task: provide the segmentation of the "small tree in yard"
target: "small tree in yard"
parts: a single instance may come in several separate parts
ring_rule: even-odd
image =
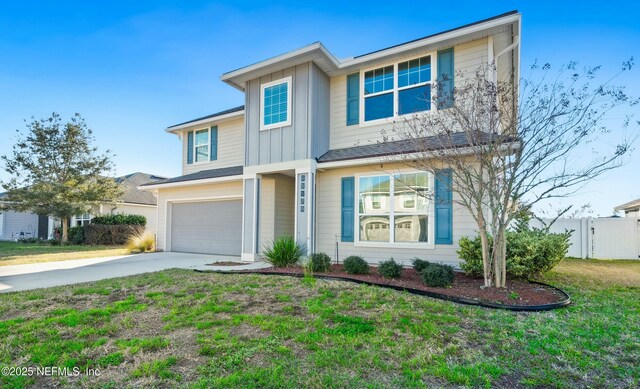
[[[1,156],[5,171],[12,177],[8,180],[0,182],[7,192],[7,201],[3,207],[21,212],[27,211],[59,218],[62,223],[62,241],[66,242],[68,238],[68,222],[73,215],[89,212],[92,205],[101,202],[115,202],[121,194],[121,189],[113,178],[107,177],[113,170],[110,151],[99,155],[97,148],[91,145],[94,140],[92,132],[79,114],[75,114],[68,123],[63,123],[59,114],[53,113],[51,117],[33,121],[27,124],[26,134],[19,134],[11,156]]]
[[[434,97],[432,103],[441,108],[435,114],[415,115],[395,123],[391,134],[383,134],[385,142],[400,140],[414,153],[410,155],[399,153],[393,157],[408,166],[433,173],[444,168],[451,168],[453,201],[470,212],[474,219],[481,239],[485,286],[504,287],[506,282],[506,245],[505,232],[518,212],[550,199],[566,197],[574,193],[588,181],[620,165],[625,155],[629,153],[640,123],[632,121],[631,109],[639,102],[627,96],[623,87],[611,85],[614,78],[596,83],[598,68],[578,70],[575,63],[570,63],[552,77],[549,65],[531,68],[541,77],[535,81],[524,79],[520,83],[495,81],[495,66],[478,69],[473,75],[457,73],[456,87],[447,96],[439,84],[440,97]],[[611,132],[622,134],[624,129],[632,131],[617,144],[593,143],[600,135]],[[614,132],[608,117],[613,110],[625,117]],[[623,65],[622,72],[631,70],[632,60]]]

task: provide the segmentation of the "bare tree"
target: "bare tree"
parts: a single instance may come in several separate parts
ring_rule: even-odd
[[[495,82],[495,66],[479,68],[474,74],[456,74],[456,88],[447,95],[440,86],[438,96],[430,96],[431,103],[442,109],[426,114],[415,114],[394,123],[392,131],[383,135],[384,142],[397,142],[402,145],[393,157],[408,166],[433,173],[444,167],[451,168],[454,202],[470,212],[476,222],[482,245],[485,286],[504,287],[506,282],[506,247],[505,232],[519,210],[528,209],[545,200],[565,197],[574,193],[590,180],[622,164],[637,136],[640,121],[633,121],[632,111],[639,101],[628,96],[623,87],[612,84],[616,76],[632,69],[633,59],[624,63],[621,72],[604,82],[597,82],[598,67],[578,70],[576,62],[563,67],[553,76],[550,65],[532,66],[532,76],[519,82]],[[603,142],[594,143],[600,136],[612,132],[621,135],[619,143],[610,146]],[[623,114],[624,118],[612,129],[610,117],[613,112]]]

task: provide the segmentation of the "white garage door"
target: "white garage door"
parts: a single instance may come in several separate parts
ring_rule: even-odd
[[[178,203],[172,204],[171,225],[171,251],[239,256],[241,252],[242,220],[242,200],[233,200],[229,201],[217,201]]]

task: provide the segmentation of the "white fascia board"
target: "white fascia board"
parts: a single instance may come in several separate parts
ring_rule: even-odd
[[[233,176],[219,177],[215,178],[203,179],[186,181],[152,185],[138,186],[137,188],[138,190],[149,191],[160,189],[182,187],[198,186],[203,185],[226,182],[236,181],[240,181],[243,179],[243,175],[235,175]]]
[[[238,117],[243,116],[245,111],[241,109],[241,111],[232,112],[227,114],[222,115],[204,119],[166,128],[165,131],[171,133],[176,133],[183,129],[208,123],[217,123]]]
[[[329,169],[376,164],[391,163],[396,163],[414,159],[423,158],[427,155],[433,154],[434,159],[438,157],[442,151],[437,151],[432,153],[426,152],[420,152],[401,154],[395,154],[384,156],[344,160],[318,163],[317,165],[317,169]],[[466,147],[455,148],[455,153],[461,156],[473,154],[474,150],[473,147],[466,146]],[[505,144],[501,148],[507,151],[509,146]]]
[[[483,30],[489,29],[512,23],[519,22],[521,18],[521,14],[516,14],[478,24],[446,33],[440,34],[430,38],[426,38],[421,40],[404,44],[381,51],[359,57],[352,60],[341,63],[340,68],[344,68],[360,64],[365,62],[374,61],[389,56],[400,54],[404,52],[430,45],[443,41],[458,38],[465,35],[479,32]]]
[[[284,171],[297,171],[302,169],[306,169],[310,171],[315,170],[317,163],[315,159],[306,159],[302,160],[297,160],[273,163],[269,164],[245,166],[243,171],[245,175],[252,174],[263,174],[276,173]]]
[[[245,89],[242,85],[234,81],[235,78],[281,62],[293,59],[297,57],[303,57],[312,55],[314,52],[318,52],[327,58],[336,69],[338,69],[340,65],[340,61],[336,58],[326,49],[322,43],[318,42],[297,49],[271,58],[233,71],[223,74],[220,78],[222,81],[242,91]]]
[[[431,45],[448,40],[456,39],[466,35],[477,33],[486,30],[494,28],[507,24],[516,23],[520,24],[521,16],[520,12],[493,20],[440,34],[413,42],[403,44],[359,57],[355,58],[351,58],[341,61],[334,56],[319,42],[314,43],[284,54],[223,74],[220,79],[230,85],[244,92],[244,82],[237,83],[236,78],[251,72],[257,71],[265,67],[300,56],[311,55],[314,51],[318,51],[327,58],[334,67],[331,71],[336,73],[345,69],[361,65],[365,63],[374,61],[381,60],[387,57],[401,54],[405,52]]]

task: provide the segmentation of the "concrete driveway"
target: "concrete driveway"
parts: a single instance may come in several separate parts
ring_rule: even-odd
[[[141,254],[113,257],[73,260],[35,264],[8,266],[0,266],[0,293],[34,289],[73,284],[158,271],[173,268],[215,270],[216,266],[205,266],[208,264],[221,261],[227,261],[240,262],[239,257],[166,252]],[[240,268],[250,268],[263,267],[263,263],[247,263]],[[236,270],[241,267],[233,266]]]

